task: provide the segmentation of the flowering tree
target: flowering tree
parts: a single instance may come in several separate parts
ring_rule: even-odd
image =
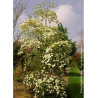
[[[57,20],[56,13],[53,11],[49,9],[49,8],[54,7],[54,4],[45,1],[40,3],[38,7],[34,7],[37,9],[34,12],[35,18],[33,19],[28,19],[27,21],[20,25],[20,27],[24,36],[20,38],[21,46],[19,50],[18,55],[25,54],[24,56],[25,60],[24,61],[24,65],[23,70],[28,73],[26,73],[24,78],[24,82],[27,86],[28,88],[32,90],[33,89],[34,94],[35,92],[35,97],[37,96],[40,98],[40,96],[44,98],[46,98],[47,93],[50,95],[54,95],[55,97],[56,98],[66,98],[65,85],[65,83],[62,76],[61,78],[61,76],[64,72],[63,73],[63,68],[65,68],[71,59],[72,43],[70,40],[63,40],[64,38],[64,33],[58,29],[58,27],[53,26],[49,26],[48,27],[47,22],[51,23],[52,22],[57,22]],[[43,23],[44,19],[45,21],[45,26]],[[47,8],[44,7],[47,6],[49,7]],[[53,13],[53,15],[50,14]]]

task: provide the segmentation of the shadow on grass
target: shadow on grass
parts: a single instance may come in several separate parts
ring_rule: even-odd
[[[71,72],[67,75],[70,76],[79,76],[77,77],[81,76],[80,73]]]
[[[67,90],[67,98],[83,98],[83,89],[82,90],[81,92],[81,85],[77,83],[72,83],[74,84],[69,84]],[[82,87],[83,88],[83,84]]]

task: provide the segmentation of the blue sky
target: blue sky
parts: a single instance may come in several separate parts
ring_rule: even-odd
[[[84,21],[83,17],[84,19],[83,15],[84,17],[83,12],[84,14],[83,10],[84,6],[83,4],[83,0],[46,0],[49,1],[58,1],[58,3],[57,7],[53,10],[56,11],[59,21],[63,24],[64,27],[67,27],[69,34],[70,32],[69,37],[71,37],[74,41],[78,41],[80,38],[79,32],[83,31],[84,27],[83,24],[84,26],[83,19]],[[42,1],[44,0],[31,0],[29,6],[29,8],[23,12],[19,20],[20,24],[21,23],[26,20],[27,16],[27,15],[32,13],[32,10],[33,6],[41,2]]]

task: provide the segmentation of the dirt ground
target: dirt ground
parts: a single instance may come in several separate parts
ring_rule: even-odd
[[[13,85],[13,98],[34,98],[33,95],[30,94],[29,91],[28,92],[26,88],[23,84],[22,86],[22,83],[20,83],[14,82]]]

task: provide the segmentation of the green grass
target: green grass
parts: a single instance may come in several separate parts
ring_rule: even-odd
[[[71,69],[68,75],[68,86],[67,90],[68,98],[83,98],[83,89],[81,94],[80,91],[81,93],[81,80],[82,80],[82,89],[83,87],[83,76],[82,79],[81,79],[81,74],[80,76],[79,70],[77,66],[75,66],[75,67]]]

